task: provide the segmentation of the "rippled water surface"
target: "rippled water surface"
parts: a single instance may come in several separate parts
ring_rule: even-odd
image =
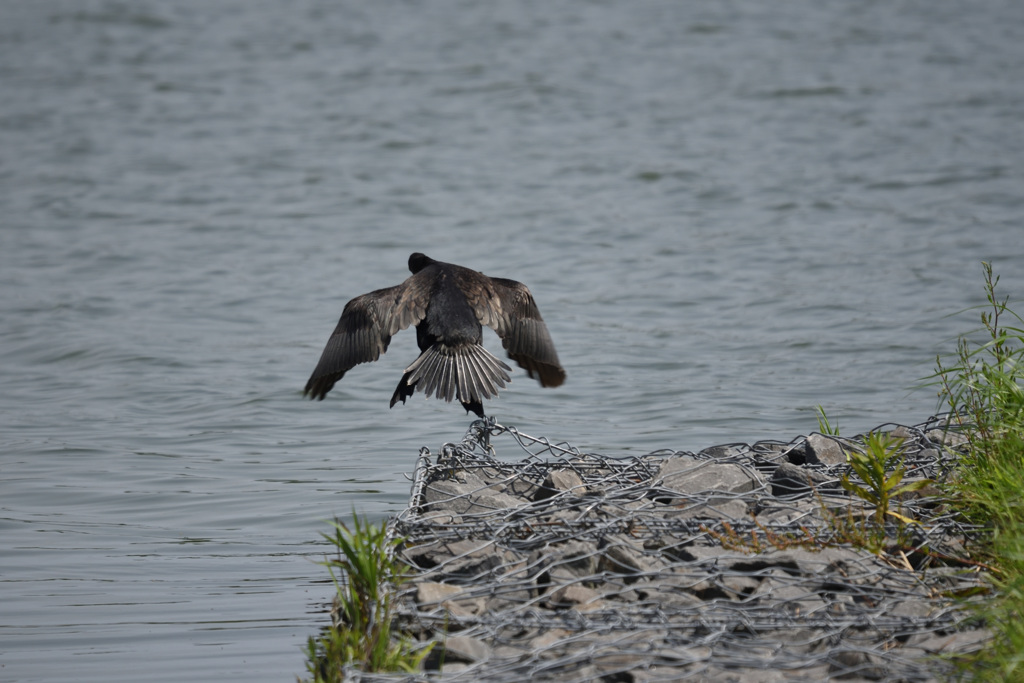
[[[561,389],[544,390],[520,373],[488,412],[525,432],[616,455],[796,436],[816,429],[813,408],[820,403],[848,434],[890,421],[921,422],[937,408],[933,389],[912,390],[976,317],[950,315],[982,301],[980,260],[992,260],[1008,295],[1024,294],[1024,3],[1005,1],[810,2],[355,2],[17,0],[0,7],[0,673],[2,681],[283,681],[303,672],[303,642],[324,623],[323,520],[356,509],[377,519],[404,506],[417,450],[460,438],[470,421],[456,407],[421,399],[387,409],[401,370],[417,355],[413,333],[400,334],[380,363],[354,369],[323,403],[304,402],[299,393],[347,299],[400,281],[413,250],[530,284],[570,377]],[[519,457],[499,441],[499,456]]]

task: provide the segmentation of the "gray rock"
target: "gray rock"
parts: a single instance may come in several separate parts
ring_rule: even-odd
[[[556,544],[534,552],[530,559],[530,566],[538,569],[536,582],[541,586],[566,582],[573,582],[581,578],[593,576],[597,571],[600,554],[595,545],[577,541],[569,541],[564,543]]]
[[[431,658],[443,658],[446,670],[448,662],[458,662],[475,663],[488,660],[492,652],[491,648],[484,641],[468,636],[450,636],[439,642],[431,654]]]
[[[964,445],[968,443],[968,439],[963,433],[956,431],[940,429],[931,429],[926,434],[927,439],[934,443],[942,444],[946,446],[956,448]]]
[[[807,446],[806,455],[808,463],[817,463],[829,465],[847,464],[847,456],[840,442],[834,437],[817,433],[812,433],[807,438],[806,442]]]
[[[530,641],[530,651],[542,651],[550,648],[560,642],[564,641],[572,636],[573,632],[563,629],[552,629],[544,631],[539,635],[533,637]]]
[[[416,585],[416,602],[421,605],[438,604],[454,595],[462,593],[464,588],[459,586],[436,582],[423,582]]]
[[[788,463],[783,463],[777,467],[771,478],[770,483],[772,495],[782,498],[796,498],[808,496],[831,479],[827,476],[809,469]]]
[[[749,520],[747,504],[738,499],[718,499],[711,503],[677,504],[676,510],[666,511],[665,518],[674,520],[687,519],[707,521],[714,521],[721,520],[733,522],[740,520]]]
[[[427,484],[424,488],[424,505],[421,514],[445,512],[463,516],[484,514],[513,509],[527,503],[525,500],[481,486],[478,480],[463,483],[451,480],[439,480]]]
[[[694,584],[694,579],[683,579],[677,575],[672,577],[660,577],[656,579],[643,579],[631,585],[631,589],[635,593],[640,604],[646,604],[663,609],[670,608],[679,610],[692,609],[698,613],[704,605],[704,601],[686,589]]]
[[[662,463],[655,481],[664,488],[681,495],[671,500],[672,504],[681,497],[711,492],[719,492],[731,494],[742,494],[760,487],[761,483],[756,474],[749,472],[742,466],[728,463],[717,463],[706,460],[700,460],[687,456],[669,458]]]
[[[643,548],[638,547],[627,541],[617,538],[604,547],[598,562],[597,570],[614,574],[623,574],[632,575],[652,571],[656,564]]]
[[[424,611],[429,611],[433,608],[442,608],[454,617],[465,617],[483,613],[487,607],[484,598],[468,596],[471,589],[448,584],[433,582],[425,582],[417,585],[416,600]]]
[[[746,449],[746,445],[722,445],[718,446],[714,446],[701,450],[699,454],[710,460],[720,460],[740,455],[744,453]]]
[[[754,443],[751,447],[758,465],[777,465],[783,462],[791,462],[790,457],[790,453],[794,447],[793,444],[765,441]]]
[[[484,576],[492,576],[497,568],[513,564],[517,559],[514,553],[496,548],[493,542],[484,540],[468,540],[452,542],[436,541],[406,548],[402,552],[414,566],[430,567],[433,574],[458,579],[464,581]]]
[[[806,487],[802,498],[798,498],[791,495],[780,496],[786,503],[770,501],[755,515],[758,522],[769,527],[778,526],[796,530],[798,524],[807,527],[816,527],[822,524],[820,503],[813,497],[809,495],[811,489]],[[788,481],[782,480],[780,491],[789,491],[791,486],[799,485],[798,481]]]
[[[551,470],[541,486],[534,491],[533,498],[534,502],[545,500],[565,491],[572,491],[578,495],[582,495],[587,489],[577,473],[571,470]]]
[[[912,429],[902,425],[900,425],[888,432],[890,437],[896,439],[909,440],[915,438],[916,435]]]
[[[841,680],[857,679],[876,680],[884,680],[887,676],[887,668],[879,656],[864,650],[856,649],[844,649],[840,647],[830,652],[828,657],[830,664],[829,674],[832,679]]]
[[[575,584],[563,586],[550,593],[544,604],[553,609],[561,609],[572,608],[582,612],[595,610],[603,608],[605,604],[601,597],[601,593],[591,588]]]
[[[721,580],[721,584],[728,593],[728,599],[733,600],[739,600],[744,599],[757,591],[761,583],[761,579],[748,575],[724,575]]]

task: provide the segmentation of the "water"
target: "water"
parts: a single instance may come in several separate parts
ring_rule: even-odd
[[[950,315],[982,301],[980,260],[993,260],[1006,294],[1024,294],[1024,80],[1024,5],[1017,2],[741,2],[387,3],[37,0],[6,2],[0,12],[0,583],[0,681],[281,681],[302,673],[304,640],[326,622],[322,521],[356,509],[377,519],[404,507],[416,451],[462,437],[469,420],[458,408],[420,399],[388,411],[390,393],[416,352],[413,334],[400,334],[379,364],[354,369],[323,403],[304,402],[299,393],[347,299],[405,278],[405,259],[415,250],[530,284],[569,374],[564,387],[544,391],[520,373],[490,410],[504,424],[613,455],[795,436],[815,429],[814,406],[821,404],[847,434],[890,421],[920,422],[937,409],[934,390],[912,390],[977,317]]]

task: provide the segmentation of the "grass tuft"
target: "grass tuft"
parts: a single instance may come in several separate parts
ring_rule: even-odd
[[[823,407],[819,404],[816,409],[819,433],[826,435],[839,436],[839,425],[837,421],[833,424],[828,417]]]
[[[385,525],[373,525],[353,514],[352,527],[336,519],[332,524],[332,532],[322,534],[337,550],[337,556],[322,563],[328,568],[336,588],[335,607],[336,613],[335,624],[319,637],[310,637],[307,644],[307,670],[310,683],[336,683],[347,679],[346,669],[358,669],[365,672],[416,672],[434,644],[419,644],[408,636],[393,631],[395,590],[404,580],[408,568],[394,557],[394,549],[404,541],[389,537]]]

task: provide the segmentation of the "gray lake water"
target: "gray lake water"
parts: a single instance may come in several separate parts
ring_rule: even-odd
[[[356,510],[377,520],[404,507],[417,450],[460,439],[470,421],[457,406],[417,399],[389,411],[387,403],[402,370],[417,354],[413,332],[400,333],[381,362],[353,370],[322,404],[305,401],[300,392],[348,298],[402,281],[412,250],[530,285],[569,374],[565,386],[546,391],[519,372],[488,413],[523,431],[615,456],[800,435],[815,430],[819,403],[848,435],[891,421],[920,423],[938,409],[934,389],[913,389],[978,316],[952,314],[983,302],[980,260],[992,260],[1006,295],[1024,294],[1024,3],[1017,1],[794,2],[436,2],[7,0],[0,10],[0,681],[284,681],[303,673],[303,642],[323,624],[331,588],[321,567],[323,521]],[[519,458],[511,443],[498,441],[499,456]]]

